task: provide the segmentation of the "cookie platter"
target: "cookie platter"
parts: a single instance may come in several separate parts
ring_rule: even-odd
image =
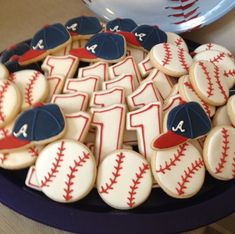
[[[129,233],[182,232],[209,224],[234,212],[235,204],[233,200],[235,189],[234,179],[235,173],[234,152],[235,98],[233,91],[235,80],[235,67],[233,54],[222,46],[210,43],[201,46],[194,42],[185,40],[175,33],[165,32],[155,26],[147,25],[138,25],[131,19],[116,19],[104,24],[95,17],[82,16],[69,20],[65,25],[59,24],[47,25],[36,33],[32,39],[8,48],[1,54],[0,75],[1,94],[0,99],[0,167],[0,185],[4,188],[0,192],[0,201],[7,206],[30,218],[54,227],[73,232],[84,233]]]

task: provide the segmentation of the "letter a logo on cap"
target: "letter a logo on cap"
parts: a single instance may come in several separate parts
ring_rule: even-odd
[[[185,128],[184,130],[183,127],[184,121],[180,121],[178,125],[175,127],[173,125],[172,130],[173,131],[175,132],[179,130],[182,132],[185,132]]]
[[[28,126],[27,124],[24,124],[19,130],[18,132],[13,132],[13,135],[16,137],[18,137],[22,135],[26,138],[28,136],[27,132]]]
[[[93,45],[89,47],[88,45],[86,48],[87,50],[92,52],[94,55],[96,53],[95,49],[96,49],[98,45],[96,44]]]

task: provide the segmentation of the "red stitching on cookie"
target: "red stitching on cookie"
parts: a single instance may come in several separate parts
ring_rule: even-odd
[[[184,70],[188,71],[189,68],[187,63],[185,59],[184,49],[182,48],[178,48],[178,51],[177,52],[180,63]]]
[[[213,44],[212,43],[208,43],[206,46],[206,50],[211,50],[213,48]]]
[[[208,98],[213,95],[213,89],[214,91],[213,86],[213,85],[208,71],[207,71],[206,67],[203,62],[199,61],[198,65],[199,63],[199,65],[206,77],[205,77],[207,81],[208,85],[207,92],[207,96]]]
[[[7,159],[7,155],[9,154],[5,153],[4,154],[0,154],[0,165],[3,164],[4,164],[4,163]]]
[[[182,38],[178,37],[180,38],[176,38],[175,41],[175,45],[179,47],[180,46],[181,46],[183,42]]]
[[[226,101],[228,98],[228,97],[220,81],[219,67],[215,65],[214,68],[214,74],[216,81],[217,84],[220,91],[223,96]]]
[[[202,104],[203,108],[206,112],[208,115],[209,116],[211,116],[211,112],[208,104],[201,99],[198,95],[193,88],[192,84],[188,82],[184,82],[184,85],[190,89],[198,98],[199,99],[201,104]]]
[[[127,197],[128,201],[127,204],[131,209],[135,204],[135,199],[136,191],[138,188],[139,183],[140,185],[140,181],[143,177],[143,176],[149,168],[148,164],[142,163],[142,167],[143,168],[139,167],[139,173],[136,173],[135,175],[135,179],[132,179],[133,184],[129,186],[130,190],[129,192],[128,190],[129,197]]]
[[[52,168],[49,170],[51,171],[47,173],[47,176],[44,176],[44,180],[41,180],[41,187],[43,187],[45,186],[49,187],[48,183],[51,182],[52,182],[52,178],[55,178],[57,173],[59,172],[58,169],[59,168],[62,166],[60,164],[63,160],[65,147],[64,146],[64,141],[62,141],[60,145],[57,149],[58,150],[56,154],[55,160],[56,161],[52,163]]]
[[[16,76],[16,74],[15,73],[11,73],[8,78],[9,81],[14,82],[15,82]]]
[[[5,81],[4,82],[2,86],[1,85],[0,96],[0,121],[2,122],[4,121],[6,117],[4,113],[3,109],[4,97],[6,96],[4,96],[7,91],[8,87],[9,89],[10,83],[11,82]]]
[[[119,157],[115,160],[116,164],[114,167],[114,171],[112,172],[113,178],[111,177],[109,178],[110,184],[106,183],[105,182],[105,186],[101,186],[101,188],[100,193],[104,193],[108,194],[109,189],[110,190],[113,190],[113,185],[117,183],[117,179],[120,175],[120,172],[122,168],[123,170],[122,164],[124,161],[122,160],[126,157],[122,154],[124,153],[119,153],[121,154],[117,154],[117,157]]]
[[[165,51],[165,55],[162,61],[162,66],[164,66],[168,64],[169,64],[170,60],[172,59],[172,55],[170,49],[170,47],[168,43],[163,43],[163,47]]]
[[[228,137],[229,137],[228,130],[224,128],[222,128],[221,131],[223,140],[222,143],[222,151],[220,156],[220,160],[217,167],[215,169],[215,174],[217,174],[222,173],[222,169],[224,168],[226,161],[227,163],[226,159],[228,156],[229,144],[230,143]]]
[[[210,62],[214,63],[218,63],[219,61],[223,60],[224,56],[225,58],[225,54],[226,53],[222,52],[221,53],[217,55],[217,56],[212,59],[210,59]]]
[[[181,181],[177,183],[178,185],[179,186],[175,188],[178,194],[178,195],[182,195],[185,194],[185,190],[187,187],[186,188],[186,183],[187,183],[191,182],[188,180],[193,177],[191,176],[196,173],[195,172],[199,170],[204,164],[202,159],[200,158],[199,160],[195,160],[195,162],[193,163],[191,163],[191,167],[187,167],[187,170],[184,170],[184,175],[181,175]]]
[[[166,160],[165,162],[165,166],[160,165],[160,168],[156,170],[156,173],[161,173],[165,174],[166,169],[167,170],[170,171],[171,169],[171,167],[176,166],[176,162],[178,161],[179,163],[181,160],[180,158],[184,156],[185,156],[186,147],[188,146],[188,143],[184,143],[180,145],[179,146],[177,149],[177,153],[173,155],[175,156],[172,159],[171,157],[169,164]]]
[[[228,79],[230,76],[235,76],[235,69],[232,70],[224,71],[224,77],[225,75]]]
[[[39,150],[35,147],[32,147],[28,148],[28,153],[33,157],[38,157],[39,155]]]
[[[9,135],[9,130],[4,128],[2,128],[0,129],[0,133],[4,139],[6,137]]]
[[[29,81],[29,82],[25,88],[25,103],[29,104],[31,107],[33,100],[32,95],[33,87],[36,81],[40,75],[41,73],[37,71],[35,72],[34,73]]]
[[[78,167],[82,167],[86,161],[87,160],[89,159],[89,155],[91,154],[83,152],[83,157],[79,156],[79,160],[74,160],[74,166],[69,166],[70,171],[67,175],[68,181],[65,181],[66,188],[64,189],[65,195],[63,195],[64,199],[67,201],[71,200],[72,196],[71,194],[74,190],[73,191],[72,187],[74,184],[73,179],[75,178],[75,174],[78,170]]]

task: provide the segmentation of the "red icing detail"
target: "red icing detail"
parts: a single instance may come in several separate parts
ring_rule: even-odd
[[[60,164],[63,160],[65,147],[64,146],[64,141],[62,141],[60,145],[57,149],[58,150],[56,154],[56,157],[53,159],[55,160],[52,164],[52,166],[50,170],[51,171],[47,173],[47,176],[44,176],[44,180],[41,180],[41,187],[47,186],[48,187],[49,187],[48,183],[52,182],[52,179],[56,177],[56,175],[59,171],[58,170],[61,166]]]
[[[14,82],[15,82],[16,76],[16,74],[14,73],[10,73],[9,77],[8,78],[9,81]]]
[[[146,67],[146,64],[150,63],[150,59],[147,59],[143,64],[142,62],[142,66],[143,66],[145,71],[148,72],[154,69],[155,68],[151,65],[150,67]]]
[[[235,76],[235,69],[232,70],[224,71],[224,77],[225,75],[228,79],[230,76]]]
[[[211,116],[211,112],[208,104],[201,99],[198,95],[193,88],[192,84],[188,82],[184,82],[184,85],[187,87],[199,98],[204,110],[205,110],[209,117]]]
[[[213,89],[214,91],[213,86],[211,79],[211,78],[208,71],[207,71],[206,67],[203,62],[199,61],[199,63],[198,63],[204,74],[208,84],[207,92],[207,96],[208,98],[213,95]]]
[[[193,163],[191,163],[191,167],[187,167],[187,170],[184,170],[184,175],[181,175],[181,180],[182,181],[178,182],[178,187],[176,187],[176,192],[177,190],[178,195],[184,195],[185,193],[185,189],[187,189],[186,184],[187,183],[191,182],[189,181],[195,173],[197,171],[204,165],[203,160],[200,158],[199,160],[195,160],[195,162]]]
[[[27,61],[31,60],[40,56],[44,54],[45,54],[46,57],[47,51],[45,50],[36,50],[30,49],[21,56],[20,56],[18,61],[20,62],[18,63],[23,63]]]
[[[0,165],[3,164],[5,164],[3,163],[7,160],[8,156],[7,158],[8,154],[0,154]]]
[[[143,176],[149,168],[148,164],[144,163],[142,163],[142,167],[139,167],[139,172],[137,173],[135,173],[135,177],[136,178],[132,179],[132,185],[128,186],[130,187],[130,191],[128,191],[129,196],[127,198],[128,201],[127,204],[131,209],[135,204],[135,199],[136,191],[138,188],[139,183],[140,185],[140,181],[143,177]]]
[[[37,71],[35,72],[34,73],[29,81],[29,82],[25,88],[25,103],[26,103],[31,106],[32,106],[33,99],[32,97],[32,93],[35,83],[40,75],[41,73]]]
[[[79,58],[92,59],[96,59],[97,57],[97,56],[89,52],[84,48],[76,48],[78,49],[73,49],[69,51],[69,54],[75,56]]]
[[[163,47],[165,51],[165,55],[162,61],[162,66],[164,66],[168,64],[169,64],[170,60],[172,59],[172,55],[170,49],[170,47],[168,43],[163,43]]]
[[[219,67],[218,66],[214,66],[214,74],[216,81],[217,84],[219,89],[225,100],[229,99],[228,98],[228,97],[222,85],[221,86],[220,77]]]
[[[2,150],[9,149],[13,149],[22,147],[30,143],[30,141],[26,140],[19,139],[13,136],[14,135],[10,135],[0,140],[0,149]]]
[[[79,156],[78,157],[79,160],[74,160],[74,164],[72,168],[72,166],[69,166],[69,168],[70,172],[67,175],[68,180],[66,181],[65,182],[66,188],[64,189],[65,195],[64,193],[63,198],[67,201],[71,200],[72,199],[72,195],[71,195],[74,190],[73,191],[72,187],[74,184],[73,179],[75,178],[75,174],[78,170],[78,168],[83,166],[89,158],[89,153],[87,153],[83,152],[83,157]]]
[[[170,9],[169,8],[173,10],[180,10],[184,11],[190,8],[194,5],[195,5],[196,2],[198,2],[198,0],[196,0],[192,2],[187,4],[183,4],[184,2],[188,2],[190,0],[180,0],[180,4],[179,6],[166,7],[166,9]],[[174,0],[178,2],[179,2],[179,0]]]
[[[185,137],[184,137],[173,132],[169,130],[169,131],[161,135],[157,138],[154,140],[153,144],[153,148],[160,149],[162,149],[172,147],[180,144],[183,143],[189,139]]]
[[[206,46],[206,50],[211,50],[213,46],[212,43],[208,43]]]
[[[223,140],[222,143],[222,151],[220,157],[220,162],[219,162],[217,167],[215,169],[215,174],[223,173],[222,172],[222,171],[224,167],[226,162],[227,162],[226,159],[228,156],[228,151],[230,147],[229,146],[229,137],[228,130],[224,128],[222,128],[221,131]]]
[[[4,121],[6,116],[5,115],[4,110],[3,112],[4,97],[6,96],[4,96],[8,89],[10,85],[10,82],[8,81],[4,81],[2,87],[1,85],[0,96],[0,122],[3,122]]]
[[[34,104],[33,107],[35,108],[44,106],[45,105],[41,102],[38,102]]]
[[[178,38],[175,40],[175,44],[177,47],[181,46],[183,42],[182,38]]]
[[[214,63],[218,63],[219,61],[223,60],[224,56],[225,58],[225,54],[226,53],[222,52],[221,53],[217,55],[217,56],[212,59],[210,59],[210,62]]]
[[[37,148],[35,147],[30,147],[28,150],[28,151],[32,157],[38,157],[39,156],[39,152]]]
[[[112,175],[114,177],[110,177],[109,179],[109,183],[105,183],[105,185],[103,186],[101,186],[101,191],[100,189],[99,193],[104,193],[108,194],[109,192],[109,190],[113,190],[113,185],[117,183],[117,178],[121,175],[120,172],[123,168],[122,165],[124,161],[123,160],[125,157],[122,152],[119,154],[117,154],[117,159],[115,160],[116,164],[115,166],[114,164],[114,172],[113,170]]]
[[[171,169],[171,167],[176,166],[176,162],[180,162],[181,161],[181,157],[185,156],[186,147],[188,146],[188,143],[184,143],[180,145],[179,146],[177,149],[177,153],[175,153],[173,158],[170,158],[170,162],[165,161],[165,165],[164,166],[160,165],[160,168],[156,170],[156,173],[161,173],[165,174],[166,171],[170,171]]]
[[[181,68],[182,66],[184,70],[188,71],[189,69],[188,64],[186,62],[185,58],[184,49],[183,48],[179,48],[177,54],[178,52],[178,56],[181,66]]]
[[[4,128],[2,128],[1,127],[0,132],[3,137],[7,137],[9,134],[9,130]]]
[[[10,57],[9,60],[10,61],[18,61],[20,57],[19,55],[14,55]]]
[[[78,36],[79,34],[75,32],[71,31],[69,31],[70,36],[74,37],[72,36]]]
[[[137,39],[136,39],[135,35],[131,32],[122,31],[118,33],[121,34],[126,39],[127,43],[134,45],[138,47],[141,47],[141,45]]]

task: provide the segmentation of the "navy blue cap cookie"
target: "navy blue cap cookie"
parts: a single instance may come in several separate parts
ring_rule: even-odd
[[[68,20],[65,25],[66,28],[69,32],[73,40],[82,39],[88,39],[95,34],[101,32],[102,30],[102,26],[98,19],[95,17],[83,16],[79,16],[81,17],[78,17]]]
[[[108,21],[106,24],[106,31],[117,32],[123,31],[126,32],[130,32],[136,28],[138,26],[135,21],[129,18],[116,18],[116,19]]]
[[[182,143],[190,139],[195,139],[202,136],[206,135],[211,129],[211,122],[209,118],[203,108],[196,102],[187,102],[189,103],[182,104],[177,106],[170,111],[167,120],[167,127],[168,131],[155,139],[153,143],[153,148],[160,149],[168,148],[173,147]]]
[[[64,117],[58,105],[54,104],[48,104],[44,105],[39,102],[36,106],[31,109],[23,112],[18,116],[15,122],[13,127],[12,134],[5,137],[0,140],[0,152],[6,152],[19,149],[30,146],[36,144],[44,144],[48,143],[52,140],[55,140],[61,137],[65,131],[65,122]]]
[[[66,29],[62,24],[57,23],[57,24],[50,25],[46,26],[37,32],[33,37],[31,41],[30,48],[27,52],[20,56],[19,61],[18,59],[20,65],[26,65],[43,59],[49,54],[65,47],[71,42],[71,38],[69,33]]]
[[[125,57],[126,51],[126,45],[124,37],[120,35],[109,32],[104,32],[106,33],[99,33],[90,38],[90,40],[86,43],[85,48],[81,48],[75,49],[70,50],[70,54],[75,56],[77,57],[82,61],[88,62],[91,61],[105,61],[111,63],[120,61],[121,59]]]
[[[145,25],[141,25],[137,27],[132,31],[130,32],[122,32],[124,31],[119,32],[120,34],[124,36],[128,44],[134,47],[140,48],[146,51],[150,51],[153,46],[157,44],[167,42],[167,34],[156,26]]]

